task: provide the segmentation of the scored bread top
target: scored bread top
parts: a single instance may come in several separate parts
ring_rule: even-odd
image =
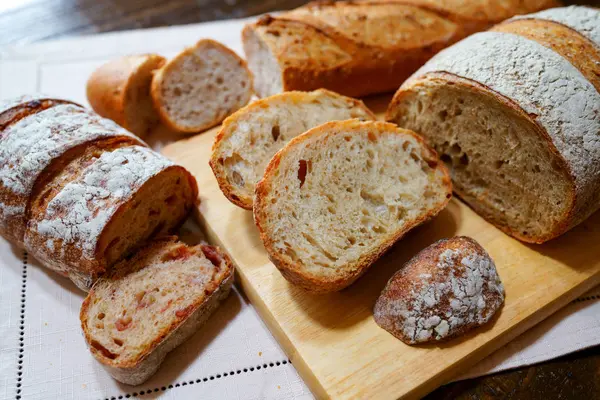
[[[440,240],[421,251],[409,261],[390,279],[376,303],[374,310],[375,321],[382,327],[406,343],[413,344],[443,340],[457,336],[488,322],[504,302],[504,288],[497,273],[495,264],[485,250],[473,239],[466,237],[456,237]]]
[[[51,253],[67,244],[71,244],[79,248],[85,258],[94,259],[97,246],[101,234],[108,222],[121,205],[135,193],[148,179],[169,167],[174,166],[172,162],[150,149],[140,146],[121,147],[112,152],[105,152],[74,181],[69,183],[49,202],[44,214],[31,221],[31,229],[43,237],[47,237],[46,248],[37,250]]]
[[[10,98],[0,102],[0,137],[2,136],[1,132],[9,125],[17,122],[21,119],[27,116],[59,104],[76,104],[68,100],[53,98],[43,94],[32,94],[30,95],[25,95],[14,98]]]
[[[21,245],[26,222],[24,218],[27,205],[38,177],[56,160],[73,148],[103,138],[126,138],[135,143],[143,144],[133,135],[112,122],[104,119],[78,106],[70,104],[60,104],[21,119],[4,129],[0,142],[0,231]]]
[[[82,328],[93,355],[103,364],[120,368],[132,368],[138,365],[163,342],[167,341],[190,316],[202,308],[216,291],[231,283],[233,267],[228,257],[217,248],[205,245],[189,247],[173,238],[166,238],[151,242],[133,257],[116,264],[112,274],[99,280],[84,301],[80,314]]]
[[[381,255],[410,229],[435,215],[445,207],[451,196],[451,184],[447,169],[438,159],[436,154],[415,133],[384,122],[361,122],[356,119],[323,124],[295,138],[274,156],[257,186],[254,207],[255,220],[270,258],[288,280],[310,291],[318,292],[340,290],[353,282]]]
[[[363,120],[376,120],[375,116],[361,101],[346,97],[324,89],[320,89],[312,92],[287,92],[256,101],[238,111],[226,119],[214,142],[210,165],[225,196],[235,204],[243,208],[252,209],[255,185],[262,176],[266,166],[274,154],[293,138],[309,129],[329,121],[357,118]]]

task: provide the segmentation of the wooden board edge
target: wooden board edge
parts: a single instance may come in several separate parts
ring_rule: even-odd
[[[475,351],[456,363],[450,368],[431,378],[422,384],[406,394],[405,398],[412,399],[419,399],[441,386],[451,382],[458,375],[450,370],[454,369],[460,371],[470,368],[483,359],[502,347],[514,340],[519,336],[529,330],[566,306],[579,297],[600,284],[600,272],[585,280],[581,283],[527,317],[519,323],[515,325],[500,335],[497,339],[489,341]]]
[[[229,255],[233,262],[235,267],[236,281],[250,301],[257,312],[285,353],[298,373],[314,395],[319,399],[327,399],[331,398],[314,374],[307,363],[297,351],[271,312],[258,293],[252,286],[240,268],[237,268],[237,262],[216,234],[197,207],[194,212],[194,217],[211,243],[218,246]]]

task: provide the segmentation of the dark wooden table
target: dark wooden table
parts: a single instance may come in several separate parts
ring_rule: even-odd
[[[222,19],[244,17],[276,10],[293,8],[305,4],[305,0],[262,0],[258,1],[238,0],[16,0],[0,3],[0,46],[9,44],[26,43],[65,36],[183,24]],[[560,399],[600,399],[600,346],[548,362],[526,368],[446,385],[427,396],[427,399],[537,399],[543,400]],[[569,5],[578,3],[600,6],[600,0],[568,1]]]

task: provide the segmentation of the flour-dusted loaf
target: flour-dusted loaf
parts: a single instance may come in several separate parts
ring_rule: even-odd
[[[559,236],[581,222],[600,207],[600,11],[583,6],[555,9],[510,20],[495,27],[489,32],[478,33],[441,52],[412,76],[397,92],[388,110],[387,119],[421,134],[439,152],[450,168],[456,192],[481,215],[509,234],[523,241],[541,243]]]
[[[185,50],[169,61],[155,73],[152,83],[151,93],[156,108],[164,124],[176,132],[185,133],[200,132],[218,124],[231,114],[248,103],[252,94],[253,79],[244,61],[232,50],[220,43],[209,39],[200,40],[195,46]]]
[[[88,101],[94,110],[100,115],[110,119],[139,136],[144,138],[159,122],[158,114],[154,109],[150,89],[154,71],[161,67],[165,62],[165,58],[156,54],[142,54],[125,56],[109,61],[95,70],[88,80],[86,89]]]
[[[70,278],[80,289],[87,290],[98,277],[110,271],[112,265],[144,244],[151,237],[165,233],[179,226],[197,201],[197,183],[189,172],[150,149],[138,138],[113,122],[74,104],[47,98],[32,98],[27,96],[6,103],[11,105],[2,109],[16,111],[0,133],[0,234],[20,247],[24,247],[46,266]]]
[[[0,103],[0,136],[2,135],[2,131],[10,125],[17,122],[21,119],[59,104],[76,104],[67,100],[54,98],[41,94],[37,94],[33,95],[25,95],[15,98],[6,99]]]
[[[242,39],[249,66],[255,77],[255,92],[262,97],[289,90],[312,90],[320,88],[327,88],[349,96],[359,96],[396,90],[407,77],[438,51],[475,32],[483,30],[513,15],[524,14],[560,5],[556,0],[534,0],[530,1],[508,0],[450,0],[412,0],[406,1],[388,0],[368,1],[326,1],[314,2],[300,8],[274,16],[266,16],[243,28]]]
[[[446,206],[451,196],[451,184],[447,169],[421,138],[412,132],[384,122],[348,120],[331,122],[318,126],[295,138],[274,156],[257,186],[254,204],[254,216],[263,242],[271,260],[289,281],[309,291],[320,292],[340,290],[349,285],[364,273],[383,253],[412,228],[433,217]]]
[[[195,203],[197,188],[194,180],[184,168],[175,164],[148,148],[139,146],[129,146],[102,153],[95,161],[62,187],[48,192],[53,196],[46,196],[39,206],[32,210],[25,238],[26,248],[46,266],[66,274],[82,289],[88,289],[94,281],[124,256],[135,250],[149,238],[169,232],[181,224]]]
[[[333,92],[321,89],[311,92],[287,92],[269,97],[252,103],[226,119],[215,140],[210,165],[225,196],[236,205],[248,209],[252,209],[255,186],[262,176],[266,166],[274,154],[293,138],[309,129],[330,121],[357,118],[363,120],[376,120],[375,115],[360,101],[339,95]]]
[[[420,252],[402,267],[389,281],[376,303],[374,310],[374,317],[377,324],[407,344],[418,344],[444,340],[461,335],[488,322],[502,306],[505,296],[504,289],[494,263],[483,247],[470,237],[455,237],[438,241]]]
[[[31,114],[7,126],[0,135],[0,234],[22,247],[27,218],[27,207],[31,198],[36,195],[55,169],[75,158],[84,151],[86,145],[96,143],[102,147],[109,147],[121,142],[132,144],[140,143],[137,138],[112,122],[101,118],[74,104],[55,104],[54,106]],[[55,100],[35,101],[26,100],[20,107],[21,110],[31,110],[32,103],[44,108],[45,103]]]
[[[124,260],[115,266],[114,272],[98,281],[87,296],[81,308],[80,319],[85,339],[93,355],[117,381],[132,385],[141,384],[154,374],[167,354],[193,334],[207,319],[229,292],[233,281],[233,267],[228,257],[217,248],[205,245],[189,247],[171,237],[152,242],[130,259]]]

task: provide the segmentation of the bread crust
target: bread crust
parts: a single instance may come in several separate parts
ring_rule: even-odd
[[[234,266],[228,255],[217,247],[207,246],[217,253],[222,261],[212,283],[204,292],[205,296],[194,302],[189,314],[177,318],[175,322],[170,325],[157,335],[150,345],[143,349],[137,358],[128,362],[120,362],[109,358],[91,344],[93,339],[88,327],[88,313],[91,301],[95,295],[93,287],[82,304],[80,312],[80,319],[84,337],[91,353],[116,380],[131,385],[138,385],[142,383],[155,373],[167,354],[186,340],[202,326],[221,302],[228,296],[234,280]],[[145,252],[152,251],[153,247],[168,245],[176,242],[176,237],[167,237],[153,241],[138,252],[136,257],[143,257]],[[110,279],[110,276],[102,279]]]
[[[241,67],[247,72],[249,79],[249,83],[247,87],[248,101],[251,97],[253,76],[248,68],[245,60],[241,58],[231,49],[223,44],[211,39],[202,39],[193,46],[186,49],[170,60],[155,72],[151,86],[151,95],[155,107],[163,124],[173,131],[182,134],[196,133],[210,128],[220,123],[223,119],[216,119],[200,127],[194,127],[192,128],[180,125],[167,113],[166,101],[162,93],[162,87],[164,79],[182,58],[186,57],[198,48],[202,46],[212,46],[234,57]]]
[[[374,318],[377,324],[407,344],[414,344],[448,340],[460,336],[492,319],[504,301],[504,288],[497,275],[495,266],[489,255],[480,244],[470,237],[461,236],[447,239],[441,239],[422,250],[398,270],[390,279],[383,290],[374,307]],[[472,286],[470,296],[479,295],[484,301],[483,305],[470,303],[469,307],[463,306],[466,312],[458,308],[452,307],[451,300],[463,302],[458,296],[463,290],[458,283],[462,280],[469,281]],[[427,326],[426,321],[432,317],[444,322],[445,330],[437,330]],[[482,274],[467,277],[465,259],[470,260],[469,266]],[[448,287],[456,285],[457,290],[447,291],[438,284]],[[443,261],[444,253],[451,255]],[[428,288],[423,297],[422,288]],[[413,309],[415,301],[420,306]],[[416,321],[408,320],[412,316]],[[424,296],[431,296],[426,301]]]
[[[335,97],[343,100],[352,107],[360,109],[366,113],[373,120],[378,119],[373,112],[366,107],[362,101],[340,95],[325,89],[319,89],[313,92],[305,92],[295,91],[287,92],[275,95],[255,101],[234,113],[225,120],[215,138],[212,149],[212,155],[209,164],[217,180],[219,187],[227,199],[237,206],[251,211],[253,207],[253,197],[245,196],[241,193],[230,183],[226,173],[225,167],[219,163],[220,156],[219,147],[230,135],[232,127],[250,113],[259,113],[263,109],[270,107],[272,103],[283,100],[289,101],[292,105],[306,101],[312,98],[316,95],[323,95]]]
[[[126,115],[127,102],[132,100],[129,94],[130,87],[138,80],[149,78],[145,75],[163,66],[166,61],[164,57],[156,54],[145,54],[141,55],[129,55],[112,60],[96,69],[88,79],[86,87],[87,98],[94,111],[100,115],[113,121],[141,137],[146,136],[154,124],[148,124],[144,129],[135,131],[128,121],[134,116]],[[150,87],[148,86],[145,96],[150,96]]]
[[[249,60],[256,56],[249,43],[254,34],[270,51],[280,68],[280,79],[284,90],[312,90],[325,87],[342,94],[356,97],[396,90],[403,81],[420,66],[440,50],[473,33],[482,30],[515,14],[532,12],[561,4],[553,0],[541,0],[524,4],[518,1],[509,1],[502,5],[486,0],[471,2],[456,0],[446,2],[431,0],[413,0],[405,1],[386,0],[370,1],[315,2],[275,17],[266,16],[245,27],[242,33],[244,49]],[[367,32],[373,34],[374,39],[367,38]],[[263,96],[273,93],[256,93]]]
[[[0,139],[2,136],[2,132],[11,125],[28,116],[42,111],[60,104],[71,104],[79,107],[79,104],[67,100],[48,97],[44,95],[25,95],[17,98],[9,99],[0,103]]]
[[[270,192],[273,175],[286,152],[293,151],[295,146],[316,136],[333,129],[347,132],[360,126],[361,122],[356,120],[330,122],[316,127],[293,139],[281,150],[276,154],[266,168],[264,176],[257,185],[253,210],[255,223],[258,229],[263,243],[270,259],[288,281],[310,292],[319,293],[338,291],[350,285],[368,270],[370,266],[411,229],[433,218],[446,207],[451,198],[452,192],[452,185],[448,170],[442,162],[438,162],[434,169],[443,174],[442,183],[446,190],[444,201],[435,208],[419,216],[401,230],[394,233],[393,237],[381,243],[374,249],[361,255],[357,261],[353,262],[349,271],[345,271],[334,278],[326,277],[316,277],[303,270],[302,266],[285,259],[275,247],[275,242],[265,226],[268,222],[266,196]],[[411,131],[399,128],[394,124],[376,121],[371,123],[371,132],[378,134],[384,131],[393,131],[403,135],[409,135],[416,139],[431,159],[438,160],[437,153],[427,145],[423,138]]]

